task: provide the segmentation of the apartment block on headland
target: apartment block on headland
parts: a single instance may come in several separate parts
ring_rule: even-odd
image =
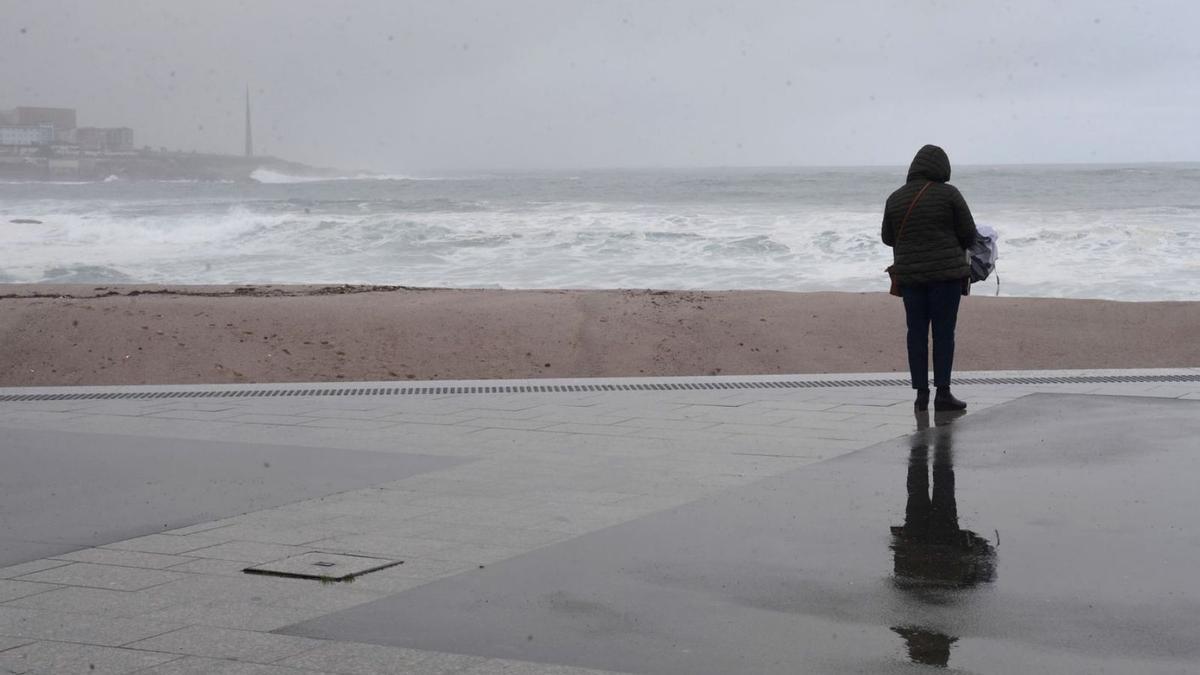
[[[133,129],[126,127],[103,128],[95,127],[82,127],[75,130],[75,142],[81,149],[108,152],[127,152],[133,150]]]
[[[55,142],[55,128],[51,125],[14,125],[2,124],[0,128],[0,146],[11,147],[26,147],[49,146]]]
[[[111,179],[148,180],[176,179],[212,181],[253,181],[255,172],[260,169],[300,176],[328,176],[337,172],[255,154],[251,138],[249,92],[247,88],[244,155],[171,151],[163,147],[153,151],[150,147],[135,149],[133,130],[127,127],[77,127],[76,109],[21,106],[11,109],[0,109],[0,180],[15,181],[71,180],[98,181]]]
[[[6,111],[0,111],[0,123],[15,126],[31,126],[52,125],[56,133],[64,133],[76,129],[76,109],[20,106]]]
[[[98,152],[130,152],[134,150],[133,130],[127,127],[76,127],[76,109],[20,106],[10,110],[0,110],[0,146],[10,151],[26,148],[37,148],[54,147],[68,152],[72,150]]]

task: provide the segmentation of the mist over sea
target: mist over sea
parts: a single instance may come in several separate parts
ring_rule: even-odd
[[[509,173],[412,178],[398,176],[315,181],[259,171],[257,183],[135,182],[0,184],[0,282],[248,284],[259,283],[361,283],[474,288],[616,288],[882,291],[892,252],[878,240],[885,197],[903,182],[904,168],[804,168]],[[962,190],[977,220],[1000,230],[1000,295],[1138,300],[1200,300],[1200,165],[1072,166],[956,168],[952,182]],[[995,294],[994,279],[976,286],[976,294]],[[41,224],[15,224],[14,219],[37,219]]]

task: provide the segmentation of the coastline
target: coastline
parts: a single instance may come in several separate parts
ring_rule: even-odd
[[[25,182],[70,181],[101,183],[115,178],[123,180],[214,181],[253,181],[255,170],[265,170],[278,174],[316,180],[352,173],[317,167],[269,156],[244,156],[172,151],[131,150],[126,152],[101,153],[76,151],[45,156],[0,153],[0,180]]]
[[[0,360],[0,386],[228,383],[714,375],[850,372],[905,372],[904,319],[900,301],[883,293],[744,291],[564,290],[478,290],[376,286],[308,286],[38,285],[0,284],[0,332],[6,345]],[[960,310],[955,368],[962,370],[1200,367],[1200,301],[1144,302],[970,296]]]

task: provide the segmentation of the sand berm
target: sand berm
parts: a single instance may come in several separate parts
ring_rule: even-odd
[[[88,286],[0,285],[0,386],[295,382],[704,375],[906,371],[903,310],[900,301],[883,293],[801,293],[762,291],[545,290],[471,290],[365,286]],[[970,296],[964,299],[959,322],[955,370],[1200,367],[1200,302],[1124,302]]]

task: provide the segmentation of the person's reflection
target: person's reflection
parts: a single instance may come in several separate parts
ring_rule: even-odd
[[[941,605],[952,601],[952,593],[995,579],[995,551],[987,541],[970,531],[959,528],[956,502],[952,439],[953,419],[962,413],[935,414],[935,428],[929,428],[929,412],[917,412],[918,431],[913,435],[907,474],[907,498],[904,525],[891,527],[894,567],[893,583],[914,601],[923,604]],[[910,661],[920,664],[947,666],[952,645],[958,638],[920,626],[904,625],[891,628],[904,639]],[[930,490],[929,449],[931,438],[933,443],[932,490]]]

